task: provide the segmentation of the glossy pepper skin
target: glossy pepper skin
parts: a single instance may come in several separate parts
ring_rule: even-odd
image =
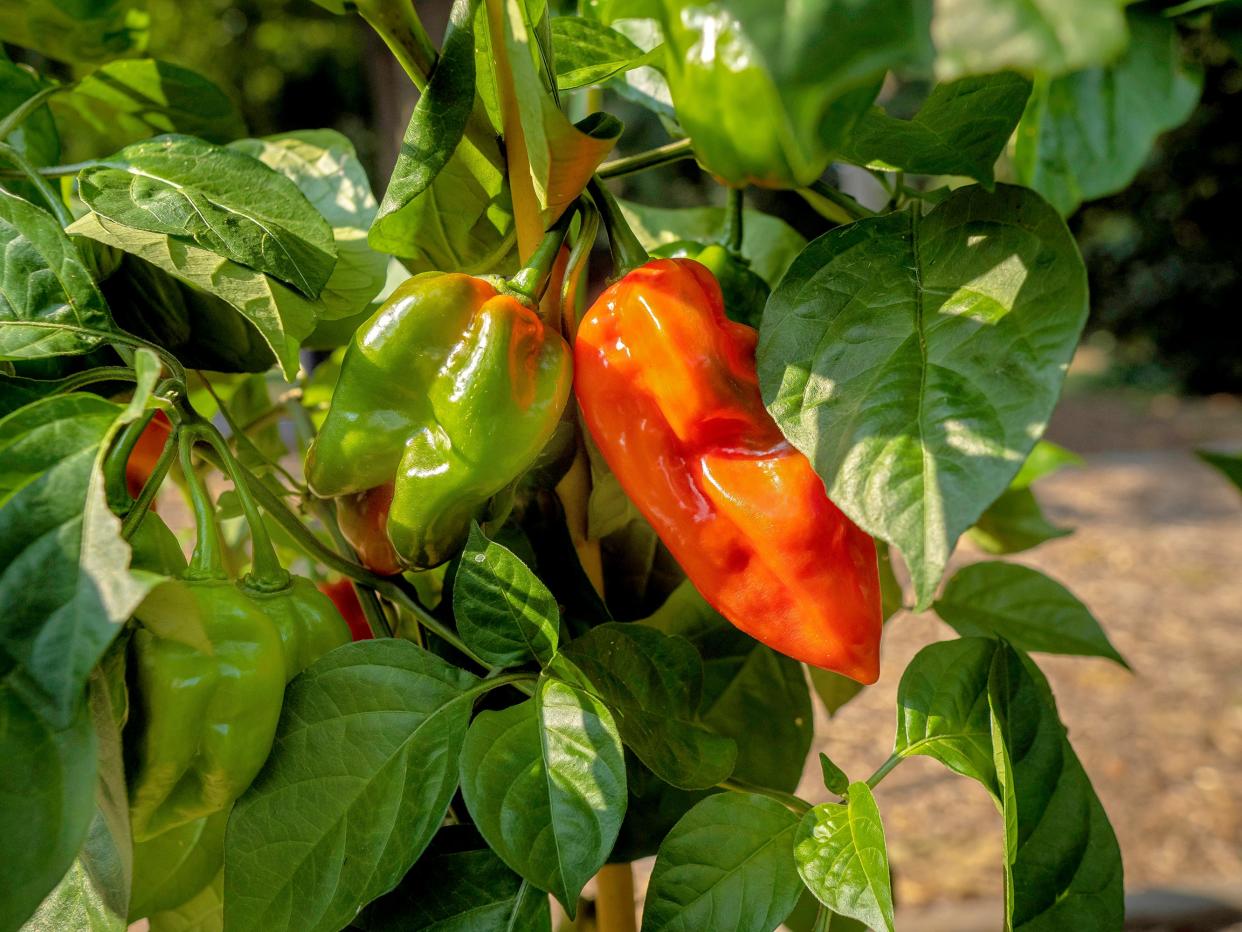
[[[807,458],[788,444],[762,403],[754,363],[756,331],[726,319],[719,288],[707,268],[689,259],[660,259],[641,266],[610,287],[587,312],[578,329],[575,347],[575,390],[588,427],[614,474],[705,598],[736,626],[781,653],[869,684],[877,678],[881,613],[875,543],[832,504]]]
[[[759,327],[764,307],[771,291],[766,281],[751,269],[749,260],[718,243],[705,244],[681,240],[664,244],[652,251],[652,255],[667,258],[691,258],[705,266],[713,275],[721,290],[725,312],[729,319],[755,328]]]
[[[319,590],[330,599],[347,624],[354,641],[374,638],[368,623],[357,593],[351,581],[345,577],[328,583],[320,583]]]
[[[132,883],[129,910],[130,923],[181,906],[210,884],[223,866],[224,836],[230,810],[223,810],[210,816],[190,822],[134,845]]]
[[[666,49],[665,72],[678,121],[692,141],[696,157],[705,169],[730,186],[804,187],[821,175],[859,117],[868,109],[881,83],[864,72],[865,80],[843,87],[838,77],[839,63],[816,47],[815,23],[798,22],[782,4],[741,6],[736,15],[725,5],[704,0],[658,0]]]
[[[276,627],[280,636],[285,668],[286,678],[291,679],[320,657],[336,647],[351,641],[350,628],[330,598],[323,593],[307,578],[291,575],[288,585],[273,592],[257,591],[249,587],[243,590]]]
[[[336,497],[344,512],[342,526],[375,572],[430,568],[446,561],[461,548],[473,519],[480,515],[489,499],[506,488],[528,468],[552,436],[571,389],[571,353],[559,333],[546,329],[535,311],[490,280],[457,273],[425,273],[406,281],[355,335],[347,349],[328,415],[308,454],[306,472],[311,489],[321,497]],[[391,504],[382,523],[385,486],[392,484]],[[389,551],[377,537],[379,525],[386,526]]]
[[[135,765],[130,778],[130,816],[134,840],[144,841],[229,807],[251,783],[270,751],[283,697],[286,669],[280,633],[275,623],[232,582],[220,579],[178,580],[163,584],[144,601],[135,615],[141,625],[131,640],[132,700],[134,706],[132,751]]]
[[[126,462],[125,473],[127,491],[132,498],[136,498],[151,475],[164,449],[172,430],[171,423],[163,411],[156,411],[143,429]]]

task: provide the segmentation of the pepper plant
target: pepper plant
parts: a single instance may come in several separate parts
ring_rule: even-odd
[[[944,578],[959,539],[1003,557],[1069,532],[1043,518],[1032,484],[1076,457],[1041,439],[1088,312],[1085,269],[1063,218],[1082,202],[1125,187],[1162,131],[1184,120],[1197,102],[1213,4],[943,0],[586,0],[576,9],[535,0],[457,0],[443,41],[430,38],[411,0],[319,0],[375,29],[420,93],[391,176],[374,189],[349,139],[323,128],[252,139],[226,91],[181,65],[147,56],[148,18],[140,0],[2,0],[0,13],[0,697],[0,929],[281,930],[551,929],[554,901],[579,928],[634,929],[630,861],[657,855],[641,913],[643,930],[894,929],[892,882],[876,785],[911,755],[929,756],[990,792],[1003,819],[1004,929],[1109,931],[1123,925],[1123,873],[1118,843],[1032,654],[1060,652],[1125,664],[1087,608],[1055,581],[1010,559],[968,563]],[[812,741],[813,701],[833,715],[879,675],[898,683],[894,742],[876,745],[875,772],[847,775],[825,755],[818,804],[795,795]],[[693,159],[710,182],[704,207],[617,202],[616,179]],[[901,670],[884,663],[881,624],[901,612],[936,612],[948,629]],[[814,211],[814,239],[754,207],[756,188],[793,192]],[[609,160],[623,133],[617,102],[667,131],[667,143]],[[851,176],[885,193],[870,209],[840,186]]]

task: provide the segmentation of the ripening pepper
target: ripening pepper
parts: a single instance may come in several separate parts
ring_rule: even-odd
[[[703,244],[690,241],[678,240],[660,246],[651,251],[653,256],[668,258],[690,258],[707,267],[720,286],[725,312],[729,319],[758,329],[771,290],[766,281],[751,269],[749,260],[719,243]]]
[[[869,684],[877,678],[881,612],[875,543],[834,506],[806,457],[788,443],[762,403],[755,368],[756,331],[726,318],[719,287],[706,267],[687,259],[658,259],[635,268],[602,294],[578,326],[575,348],[575,391],[588,427],[613,473],[705,598],[736,626],[781,653]]]
[[[558,332],[545,327],[530,301],[505,283],[459,273],[424,273],[406,281],[354,336],[347,349],[329,412],[308,454],[306,472],[311,489],[319,496],[337,498],[342,529],[369,568],[384,573],[433,567],[453,557],[490,500],[521,476],[552,437],[571,388],[570,350]]]
[[[771,188],[800,188],[820,177],[858,119],[868,110],[879,90],[885,65],[863,61],[847,69],[835,52],[822,46],[834,44],[833,26],[816,21],[814,8],[769,8],[761,4],[723,4],[709,0],[661,0],[658,4],[665,43],[665,72],[678,122],[691,140],[699,163],[723,182],[734,187],[753,185]]]
[[[125,475],[127,490],[130,496],[136,498],[151,475],[171,435],[172,427],[167,415],[157,409],[146,424],[129,454],[125,468]]]
[[[374,638],[353,583],[347,578],[341,578],[328,583],[319,583],[319,590],[329,598],[346,622],[354,641],[370,639]]]

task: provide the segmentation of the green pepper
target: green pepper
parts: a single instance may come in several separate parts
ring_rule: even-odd
[[[287,585],[274,591],[263,591],[247,585],[243,590],[276,627],[281,640],[287,680],[291,679],[325,653],[352,640],[348,625],[331,600],[308,579],[292,575]]]
[[[884,68],[874,69],[865,60],[844,68],[839,56],[822,47],[834,44],[834,24],[815,21],[818,14],[769,8],[761,4],[734,4],[697,0],[664,0],[659,4],[665,42],[665,72],[678,121],[692,141],[696,157],[703,167],[729,186],[741,187],[750,184],[772,188],[804,187],[821,175],[857,120],[868,110],[881,85]]]
[[[554,433],[571,388],[571,352],[558,331],[544,326],[529,297],[533,282],[544,280],[560,242],[558,237],[549,251],[547,239],[529,265],[512,283],[455,273],[424,273],[407,280],[355,334],[347,349],[327,417],[308,453],[306,472],[311,489],[320,497],[340,499],[342,527],[364,561],[377,572],[430,568],[446,561],[462,547],[472,521],[485,513],[489,500],[508,488],[529,468]]]
[[[230,810],[223,810],[210,816],[190,822],[134,845],[133,852],[133,873],[128,920],[132,922],[182,905],[211,883],[222,866],[224,835]]]
[[[721,289],[726,315],[732,320],[758,329],[764,308],[771,291],[766,281],[751,269],[749,260],[723,245],[716,243],[706,245],[691,241],[679,240],[662,245],[650,251],[653,256],[669,258],[691,258],[706,266],[716,279]]]

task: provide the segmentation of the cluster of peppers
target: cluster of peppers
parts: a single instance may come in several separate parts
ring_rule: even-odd
[[[525,269],[511,282],[456,273],[427,273],[410,278],[358,329],[344,355],[340,378],[324,423],[307,456],[306,474],[313,493],[336,500],[341,528],[366,566],[382,575],[434,567],[459,553],[473,520],[487,520],[553,437],[573,385],[584,423],[619,482],[706,599],[732,623],[780,652],[868,683],[877,679],[881,612],[875,543],[832,504],[807,458],[788,443],[762,403],[755,370],[756,320],[768,287],[734,251],[719,245],[670,244],[671,258],[650,259],[628,230],[609,194],[595,182],[591,194],[604,216],[622,277],[599,297],[577,326],[574,348],[538,314],[538,296],[562,237],[550,233]]]
[[[195,437],[218,443],[218,436],[183,425],[175,438],[196,519],[196,546],[188,564],[174,535],[155,513],[146,513],[131,540],[134,566],[171,577],[152,592],[137,610],[126,663],[130,699],[123,733],[134,852],[130,921],[179,907],[215,881],[223,866],[223,830],[234,801],[249,787],[270,752],[287,682],[326,652],[351,640],[350,628],[329,597],[307,579],[290,575],[280,565],[243,481],[234,482],[246,512],[254,548],[252,572],[240,583],[230,580],[223,566],[220,538],[210,498],[190,459]],[[126,449],[125,479],[131,494],[138,495],[170,438],[172,424],[160,413]],[[229,460],[226,446],[216,447]]]

